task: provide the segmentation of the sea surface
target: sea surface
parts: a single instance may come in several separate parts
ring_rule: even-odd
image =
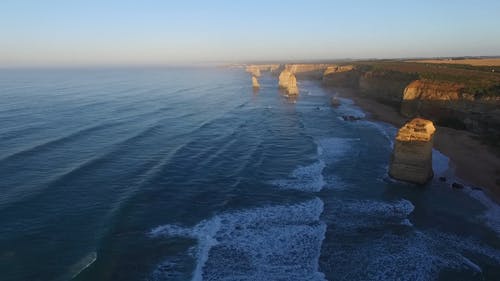
[[[420,187],[391,180],[386,174],[396,128],[364,118],[357,121],[343,121],[342,115],[367,116],[349,100],[341,98],[341,107],[333,108],[328,104],[332,94],[313,81],[300,81],[300,96],[293,101],[277,89],[277,78],[267,74],[260,78],[261,90],[253,92],[249,75],[241,69],[201,68],[66,69],[0,70],[0,280],[289,280],[500,280],[500,208],[477,188],[452,189],[453,166],[444,155],[434,151],[435,178],[428,186]],[[444,175],[448,182],[437,180]]]

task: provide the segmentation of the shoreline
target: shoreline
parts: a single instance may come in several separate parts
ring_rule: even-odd
[[[496,179],[500,177],[500,158],[495,155],[487,145],[483,144],[477,139],[475,134],[465,131],[440,126],[436,126],[436,132],[434,138],[434,148],[445,155],[450,159],[450,168],[453,170],[458,182],[471,187],[481,189],[498,204],[500,201],[500,187],[496,183]],[[326,87],[327,92],[332,93],[337,93],[339,97],[351,99],[354,103],[367,113],[367,118],[376,121],[380,121],[388,123],[398,128],[402,127],[409,119],[401,116],[395,108],[372,99],[359,95],[356,90],[345,88],[334,88]],[[450,186],[452,182],[447,179]]]

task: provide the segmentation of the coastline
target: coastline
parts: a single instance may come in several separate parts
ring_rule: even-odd
[[[450,166],[454,171],[459,183],[476,188],[484,189],[484,192],[498,204],[500,201],[500,186],[496,185],[496,180],[500,175],[500,158],[495,155],[487,145],[483,144],[470,132],[444,127],[436,126],[437,129],[434,138],[434,148],[450,158]],[[408,119],[400,115],[398,111],[393,107],[360,95],[355,90],[344,88],[329,88],[328,86],[327,91],[337,93],[341,97],[351,99],[355,104],[368,113],[368,118],[377,121],[382,121],[393,125],[398,128],[406,123]],[[453,182],[449,181],[450,186]]]

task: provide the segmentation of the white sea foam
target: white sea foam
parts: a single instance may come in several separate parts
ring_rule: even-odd
[[[327,253],[321,261],[322,269],[337,280],[437,280],[442,269],[463,270],[468,270],[480,275],[483,269],[473,260],[479,255],[488,257],[493,264],[500,264],[500,252],[475,240],[431,230],[423,231],[416,230],[406,217],[414,210],[413,204],[406,200],[402,200],[394,202],[380,202],[368,200],[352,200],[350,201],[340,201],[335,204],[330,204],[332,209],[327,209],[323,217],[330,226],[328,236],[333,238],[326,240],[323,244],[323,252]]]
[[[157,227],[150,232],[151,237],[174,236],[189,237],[198,240],[195,251],[196,265],[192,280],[320,280],[325,280],[318,267],[321,246],[327,226],[318,219],[323,211],[323,202],[317,198],[306,202],[294,205],[265,207],[242,211],[221,214],[202,222],[191,228],[169,225]]]
[[[355,105],[353,101],[349,99],[341,98],[338,99],[341,101],[340,107],[339,105],[336,110],[342,115],[346,115],[353,116],[359,118],[365,118],[366,116],[365,112],[359,107]]]
[[[349,230],[354,230],[359,228],[363,228],[367,226],[392,224],[395,225],[405,225],[410,226],[412,225],[407,217],[414,210],[414,206],[410,201],[402,199],[394,202],[387,202],[368,200],[351,200],[335,201],[332,205],[332,209],[326,214],[324,214],[325,219],[335,224],[338,229]]]
[[[361,123],[373,127],[379,131],[381,135],[385,136],[384,137],[392,149],[394,146],[394,141],[395,137],[397,134],[397,128],[389,124],[381,122],[366,121]]]
[[[273,184],[281,188],[288,189],[295,189],[312,192],[317,192],[321,190],[326,183],[322,174],[323,169],[326,166],[324,161],[320,160],[318,161],[306,166],[300,166],[293,171],[290,175],[288,179],[275,180],[271,182]]]
[[[414,231],[403,234],[386,234],[368,239],[361,238],[363,242],[356,244],[333,245],[328,249],[331,253],[328,262],[332,267],[337,280],[415,280],[437,280],[442,269],[463,270],[470,270],[477,273],[481,273],[482,269],[472,261],[472,257],[466,257],[467,254],[487,256],[495,263],[500,263],[500,253],[496,250],[480,244],[473,240],[448,234],[433,232],[424,232]]]
[[[351,142],[360,139],[334,138],[323,138],[316,141],[317,147],[317,154],[318,160],[310,165],[304,166],[300,166],[293,171],[292,172],[287,179],[283,179],[271,181],[272,184],[285,189],[294,189],[311,192],[317,192],[327,185],[337,187],[344,186],[337,182],[331,182],[331,180],[338,179],[330,175],[326,180],[323,175],[323,171],[325,167],[339,161],[349,150],[351,146]]]
[[[465,187],[464,191],[481,203],[486,209],[484,213],[480,218],[484,223],[487,226],[491,229],[496,233],[499,238],[500,236],[500,206],[481,190],[473,189],[469,187]]]

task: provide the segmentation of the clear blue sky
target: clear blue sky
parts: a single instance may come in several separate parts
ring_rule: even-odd
[[[305,1],[285,0],[253,1],[223,0],[201,1],[182,0],[177,1],[159,0],[0,0],[0,66],[124,64],[158,64],[225,61],[264,60],[291,60],[347,58],[482,55],[500,55],[500,0],[455,1],[451,0],[347,1]]]

